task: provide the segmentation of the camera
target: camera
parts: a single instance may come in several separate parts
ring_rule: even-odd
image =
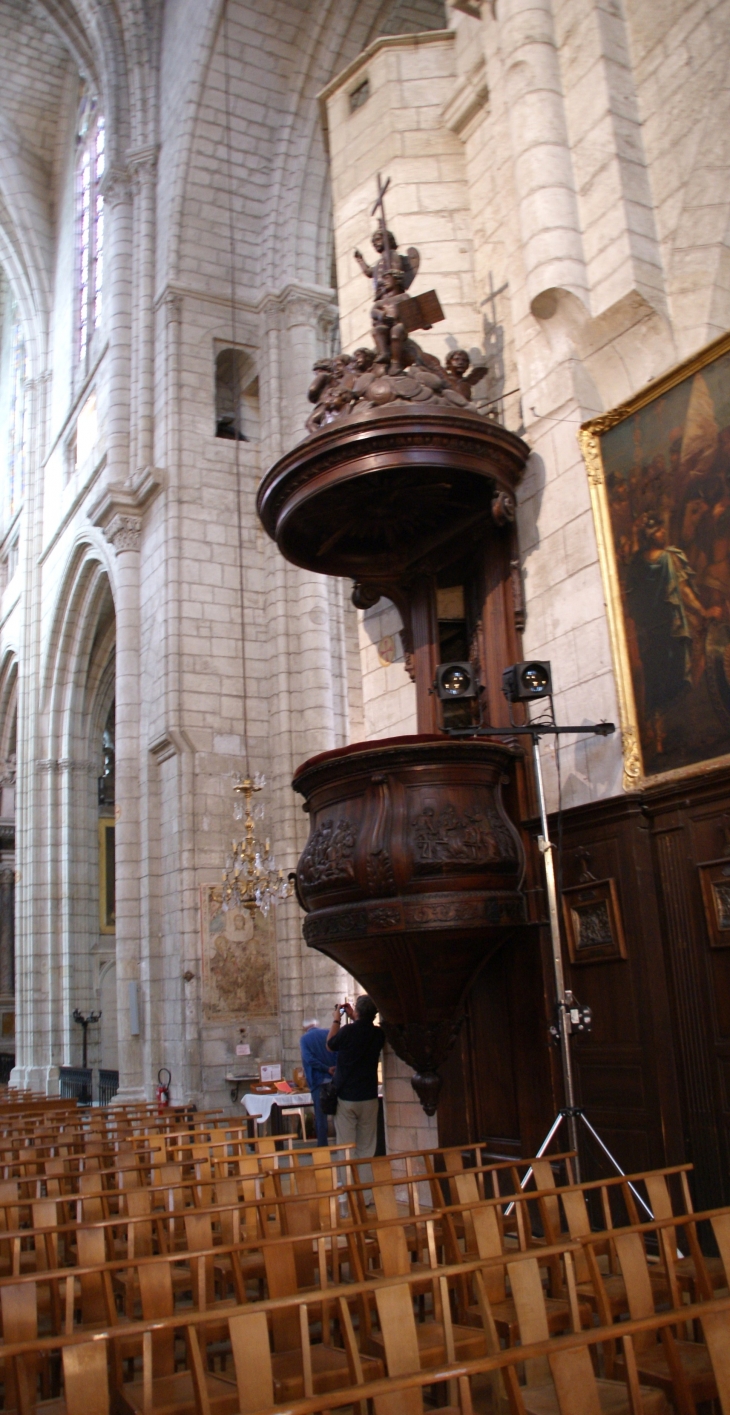
[[[339,1009],[340,1015],[347,1015],[347,1004],[342,1004],[344,1005],[339,1005]]]

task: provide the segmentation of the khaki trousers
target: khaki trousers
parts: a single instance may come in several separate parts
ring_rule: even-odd
[[[338,1145],[355,1145],[355,1158],[365,1158],[375,1155],[377,1139],[378,1100],[349,1101],[339,1098],[335,1118],[336,1141]]]

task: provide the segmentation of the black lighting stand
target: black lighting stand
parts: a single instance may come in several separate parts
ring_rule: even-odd
[[[88,1070],[88,1042],[87,1033],[89,1025],[94,1025],[101,1020],[101,1010],[98,1014],[93,1012],[84,1017],[78,1008],[73,1011],[73,1020],[83,1028],[82,1069]]]
[[[504,737],[529,736],[531,740],[541,827],[538,844],[544,863],[556,998],[557,1023],[553,1033],[559,1045],[566,1105],[557,1114],[537,1153],[538,1159],[544,1154],[563,1121],[567,1122],[570,1145],[575,1154],[576,1179],[580,1183],[580,1165],[578,1139],[578,1119],[582,1122],[597,1142],[619,1175],[626,1176],[624,1171],[591,1124],[580,1107],[576,1106],[570,1038],[574,1031],[587,1030],[586,1010],[579,1007],[571,991],[565,988],[554,859],[554,846],[549,837],[547,813],[540,753],[540,738],[545,735],[584,734],[607,736],[615,732],[615,723],[605,722],[592,725],[559,726],[552,721],[532,723],[501,728],[445,729],[449,737]],[[653,1214],[632,1184],[633,1195],[652,1219]],[[524,1177],[521,1187],[525,1187],[533,1173],[530,1168]]]

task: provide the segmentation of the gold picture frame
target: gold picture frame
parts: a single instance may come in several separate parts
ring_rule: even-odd
[[[115,934],[115,818],[100,818],[98,822],[99,856],[99,920],[100,932],[105,935]]]
[[[730,858],[725,857],[720,859],[701,863],[698,867],[710,946],[714,948],[730,947]]]
[[[605,595],[611,648],[616,682],[626,790],[707,770],[730,761],[730,531],[714,564],[715,547],[730,525],[730,334],[725,334],[658,379],[623,404],[584,424],[578,434],[587,472]],[[657,667],[659,639],[651,633],[649,610],[638,613],[651,591],[642,587],[641,574],[647,582],[652,572],[637,564],[656,565],[663,554],[674,582],[682,625],[665,630],[670,653],[674,654],[672,693],[663,704],[661,684],[670,684],[670,667]],[[700,549],[703,517],[706,546]],[[687,543],[687,526],[692,527],[692,544]],[[633,605],[635,617],[628,613],[627,599]]]
[[[602,880],[588,880],[562,891],[563,914],[570,960],[573,965],[627,959],[627,953],[616,884],[612,877]]]

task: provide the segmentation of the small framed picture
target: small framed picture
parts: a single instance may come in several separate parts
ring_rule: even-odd
[[[563,914],[571,963],[576,964],[625,959],[627,955],[615,880],[611,878],[586,882],[562,891]]]
[[[281,1063],[265,1063],[260,1065],[260,1081],[270,1083],[281,1081],[282,1077],[282,1068]]]
[[[704,906],[710,945],[715,948],[730,947],[730,857],[719,859],[698,865],[700,876]]]

